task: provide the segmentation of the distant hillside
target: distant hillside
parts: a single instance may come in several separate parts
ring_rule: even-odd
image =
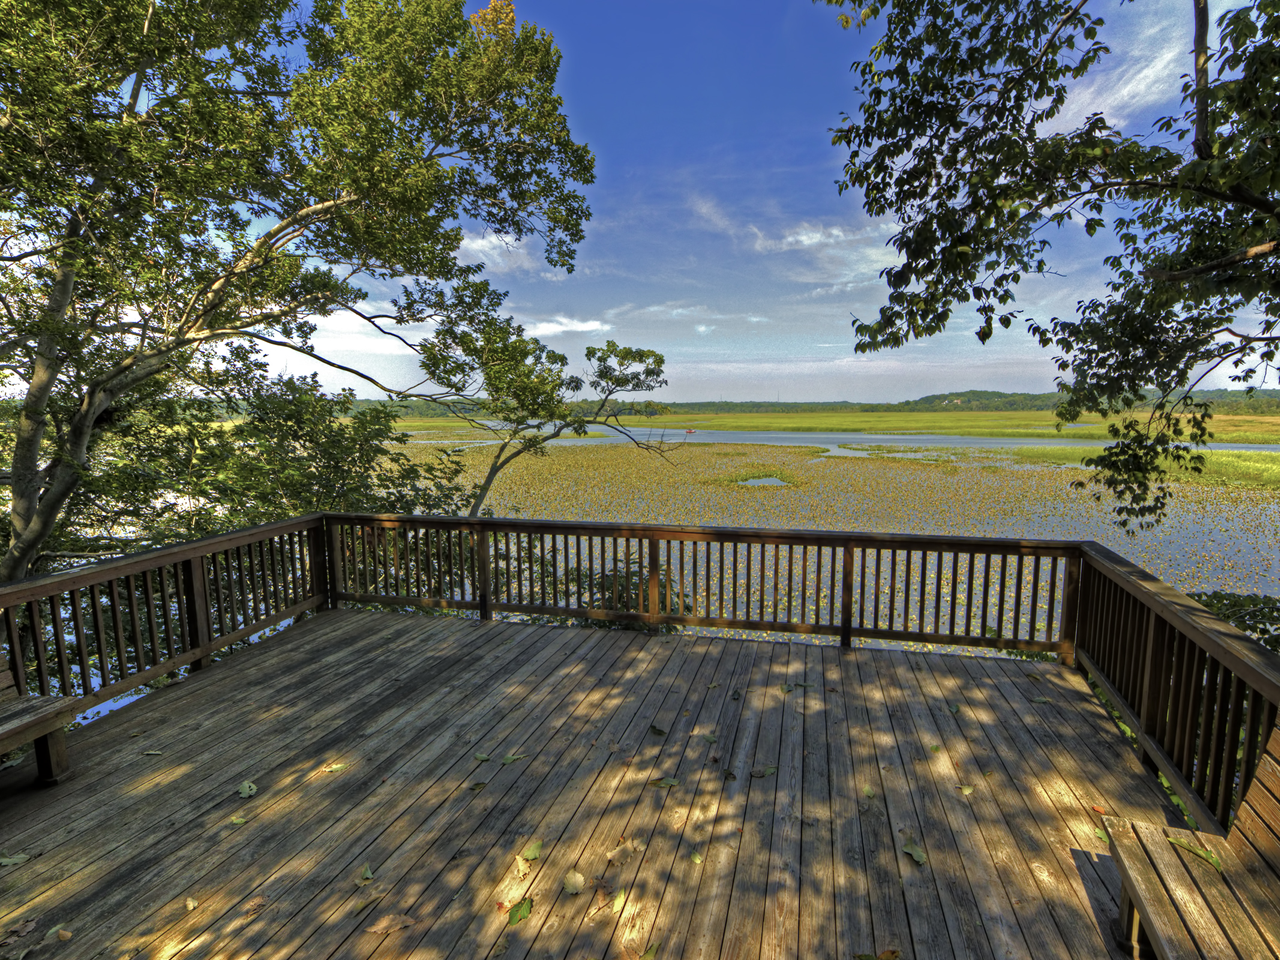
[[[928,411],[936,412],[955,411],[991,412],[1012,411],[1050,411],[1056,408],[1062,396],[1058,393],[1007,393],[985,390],[970,390],[926,396],[915,400],[892,403],[860,403],[848,401],[813,402],[739,401],[672,402],[664,404],[673,414],[812,413],[858,413]],[[1203,390],[1196,396],[1213,401],[1213,412],[1224,414],[1280,415],[1280,390],[1257,390],[1250,399],[1242,390]],[[426,417],[447,415],[447,411],[435,404],[421,400],[399,402],[407,416]],[[357,408],[387,401],[356,400]]]

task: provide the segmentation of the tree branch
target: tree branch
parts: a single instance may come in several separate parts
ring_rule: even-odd
[[[1274,240],[1267,243],[1244,249],[1209,263],[1177,271],[1167,271],[1152,267],[1144,270],[1141,276],[1161,282],[1180,282],[1200,276],[1256,258],[1272,254],[1280,250],[1280,240]]]

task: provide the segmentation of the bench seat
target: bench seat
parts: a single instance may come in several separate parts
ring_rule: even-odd
[[[1280,960],[1280,754],[1280,732],[1272,730],[1268,745],[1226,836],[1110,817],[1102,819],[1122,882],[1120,943],[1140,956],[1154,956],[1166,960],[1237,958],[1244,960]],[[1206,852],[1201,855],[1181,844]]]
[[[71,777],[64,727],[76,714],[76,700],[68,698],[49,696],[25,696],[0,701],[0,754],[27,743],[34,742],[37,761],[37,782],[46,785],[54,785]]]

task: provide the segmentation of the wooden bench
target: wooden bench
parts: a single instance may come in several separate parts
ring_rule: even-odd
[[[37,764],[37,784],[52,786],[71,777],[64,727],[76,713],[75,699],[50,696],[19,696],[13,675],[5,658],[0,653],[0,754],[27,743],[34,742]]]
[[[1240,804],[1227,836],[1107,817],[1103,819],[1112,854],[1122,878],[1120,943],[1127,949],[1136,948],[1137,955],[1172,960],[1208,958],[1280,958],[1280,733],[1273,729],[1254,778]]]

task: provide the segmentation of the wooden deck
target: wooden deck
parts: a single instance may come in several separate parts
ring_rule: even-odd
[[[1054,664],[779,643],[694,639],[400,615],[343,612],[314,617],[183,682],[135,702],[70,736],[77,779],[51,790],[28,789],[29,765],[0,772],[0,850],[32,859],[0,870],[0,932],[36,919],[25,947],[59,924],[73,933],[31,957],[426,958],[846,957],[897,949],[903,958],[1122,956],[1112,944],[1120,881],[1097,831],[1105,814],[1174,823],[1177,817],[1076,672]],[[532,898],[527,918],[509,926],[510,907]],[[572,871],[584,878],[581,894],[565,891]],[[516,857],[539,840],[540,855],[522,863]],[[256,796],[240,799],[243,781],[256,784]]]

